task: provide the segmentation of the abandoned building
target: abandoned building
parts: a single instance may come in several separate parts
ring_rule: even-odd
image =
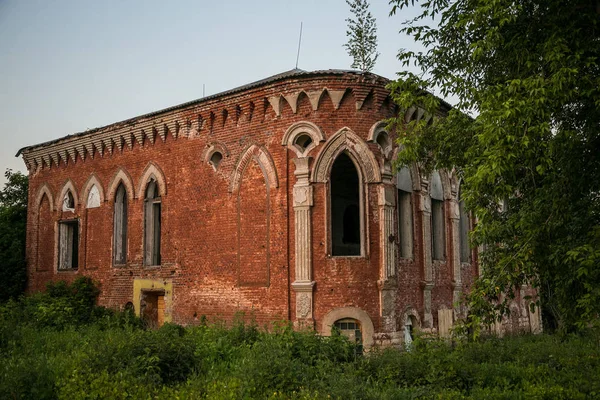
[[[47,281],[70,280],[85,274],[101,284],[100,305],[121,309],[131,305],[138,314],[158,324],[168,321],[192,325],[205,316],[210,320],[230,320],[240,311],[262,323],[285,320],[328,336],[333,326],[369,346],[373,344],[399,344],[409,339],[413,328],[446,336],[457,318],[466,312],[458,303],[477,275],[477,251],[469,247],[467,235],[472,223],[460,200],[460,183],[452,171],[438,171],[424,177],[416,166],[394,171],[392,164],[399,150],[392,132],[386,132],[386,120],[399,112],[385,87],[389,81],[375,74],[333,70],[310,72],[293,70],[228,91],[113,124],[20,149],[30,176],[27,239],[28,291],[43,290]],[[539,329],[539,315],[530,311],[522,295],[515,300],[514,322],[525,329]],[[405,121],[429,117],[416,107],[403,111]],[[440,116],[451,108],[443,103]]]

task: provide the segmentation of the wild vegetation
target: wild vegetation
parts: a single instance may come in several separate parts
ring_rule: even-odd
[[[404,24],[401,32],[410,36],[416,42],[415,50],[403,50],[399,57],[405,66],[416,65],[420,73],[402,72],[392,88],[396,103],[405,109],[418,104],[433,116],[439,109],[439,100],[422,89],[433,91],[453,100],[455,106],[447,118],[424,119],[406,124],[401,118],[395,122],[400,129],[400,164],[417,163],[425,173],[435,169],[454,170],[461,182],[461,196],[478,220],[472,236],[474,246],[485,248],[481,258],[482,275],[472,291],[469,304],[471,326],[475,334],[482,323],[490,323],[506,313],[514,292],[524,284],[535,286],[548,328],[574,332],[598,321],[600,310],[600,37],[600,3],[596,0],[535,0],[531,1],[431,0],[419,2],[414,0],[390,0],[393,13],[416,7],[418,15]]]
[[[157,330],[145,329],[142,322],[129,312],[117,313],[94,305],[98,290],[88,278],[81,278],[71,285],[59,283],[49,285],[47,292],[8,302],[0,307],[0,391],[2,398],[17,399],[188,399],[287,398],[310,399],[330,398],[371,399],[446,398],[531,398],[574,399],[600,396],[600,334],[596,331],[563,337],[540,335],[500,339],[492,337],[475,342],[429,340],[417,337],[410,352],[393,349],[374,350],[365,355],[357,354],[356,347],[342,336],[321,337],[312,332],[295,332],[288,324],[272,325],[268,330],[240,320],[229,326],[217,323],[188,327],[168,324]]]

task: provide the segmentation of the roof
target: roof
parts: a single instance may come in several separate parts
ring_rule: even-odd
[[[348,75],[348,74],[360,76],[365,74],[390,82],[390,80],[375,74],[352,70],[332,69],[326,70],[306,71],[299,69],[293,69],[288,71],[281,73],[250,83],[218,93],[198,99],[155,111],[103,126],[72,134],[48,141],[24,147],[18,150],[17,157],[26,151],[54,144],[64,140],[71,139],[86,135],[89,135],[113,126],[128,124],[132,124],[141,119],[151,117],[171,111],[188,107],[229,95],[266,85],[291,78],[298,77],[312,77],[338,75]],[[441,100],[442,105],[449,109],[453,107],[445,101]]]
[[[348,74],[363,75],[364,73],[359,71],[334,69],[326,70],[306,71],[299,69],[293,69],[288,71],[281,73],[247,84],[215,94],[162,109],[103,126],[76,133],[48,141],[24,147],[18,150],[16,156],[21,155],[24,151],[53,144],[64,140],[90,134],[104,129],[113,125],[118,125],[130,123],[143,118],[152,117],[167,112],[187,107],[228,95],[240,92],[290,78],[297,77],[325,76],[330,75],[341,75]],[[379,77],[378,75],[368,73],[371,75]],[[381,78],[387,80],[386,78],[380,77]]]

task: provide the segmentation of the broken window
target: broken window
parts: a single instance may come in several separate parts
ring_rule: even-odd
[[[74,212],[75,204],[75,203],[73,195],[69,189],[65,195],[63,199],[63,203],[62,210],[65,211],[69,211]]]
[[[331,212],[332,256],[355,256],[361,254],[360,197],[359,179],[358,172],[353,162],[347,154],[343,153],[338,156],[333,165],[331,173]]]
[[[445,260],[445,234],[444,211],[444,204],[443,189],[440,175],[436,170],[432,175],[430,181],[431,213],[431,231],[432,253],[432,258],[435,260]]]
[[[409,169],[405,167],[397,173],[398,204],[399,244],[400,256],[403,258],[412,258],[413,254],[413,215],[412,208],[412,181]]]
[[[121,265],[126,264],[127,246],[127,193],[123,183],[120,183],[116,192],[114,204],[113,229],[113,247],[114,265]]]
[[[359,321],[351,318],[345,318],[339,320],[334,323],[334,331],[348,338],[348,340],[358,345],[356,350],[358,354],[362,353],[362,337],[361,326]]]
[[[59,251],[58,270],[76,270],[78,267],[78,260],[79,228],[79,224],[78,220],[71,220],[69,221],[63,221],[59,223]]]
[[[461,262],[470,262],[470,250],[468,234],[470,227],[470,221],[468,213],[465,208],[465,204],[461,197],[462,191],[459,194],[459,212],[460,216],[459,223],[460,258]]]
[[[144,265],[160,265],[161,261],[161,254],[160,250],[161,242],[161,198],[159,192],[159,188],[156,181],[153,177],[148,184],[145,194],[145,207],[144,252]]]

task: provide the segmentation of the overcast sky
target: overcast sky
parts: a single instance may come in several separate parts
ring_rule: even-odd
[[[0,173],[0,188],[6,183],[3,174],[6,168],[27,172],[22,159],[14,156],[20,148],[122,120],[202,97],[203,84],[207,96],[295,68],[300,22],[304,25],[298,68],[305,70],[349,69],[352,61],[342,46],[346,41],[346,18],[351,15],[345,0],[247,1],[192,1],[76,0],[68,1],[0,0]],[[410,16],[405,13],[388,18],[390,7],[387,0],[372,0],[371,11],[377,20],[380,58],[373,72],[392,79],[402,67],[395,57],[400,48],[415,48],[410,39],[398,33],[402,22]]]

